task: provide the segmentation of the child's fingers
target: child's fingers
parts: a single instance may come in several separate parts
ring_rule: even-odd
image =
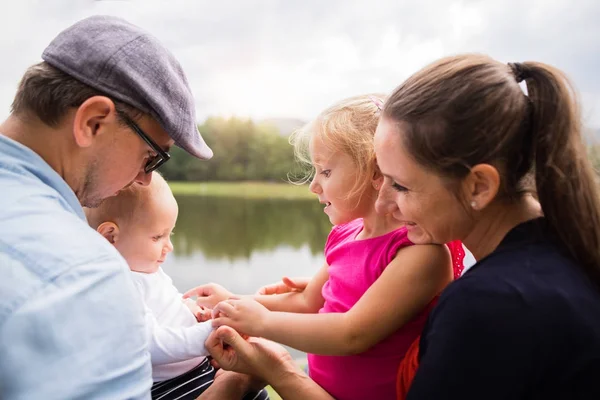
[[[219,316],[221,317],[213,317],[212,322],[212,326],[213,328],[217,328],[224,325],[228,325],[224,320],[227,318],[225,317]]]
[[[185,299],[191,297],[196,296],[200,296],[201,294],[204,290],[204,286],[199,286],[194,288],[193,288],[185,292],[182,297]]]
[[[297,288],[297,286],[296,284],[291,278],[287,277],[283,277],[282,280],[283,283],[287,286],[291,288]]]
[[[280,284],[273,284],[269,285],[266,285],[260,288],[257,292],[257,294],[262,295],[267,295],[278,294],[278,288]]]
[[[293,290],[298,291],[302,291],[307,287],[309,280],[310,282],[310,278],[296,278],[282,277],[282,282],[288,287]]]
[[[271,295],[287,293],[293,290],[295,286],[294,282],[288,277],[282,277],[282,281],[275,283],[266,285],[260,288],[257,292],[258,295]],[[291,281],[291,284],[287,283]]]
[[[195,296],[200,297],[204,297],[212,295],[215,291],[215,288],[217,285],[213,283],[208,283],[210,284],[201,285],[191,289],[187,291],[183,294],[183,298],[186,298]]]
[[[204,322],[210,320],[212,317],[212,310],[208,308],[200,307],[201,309],[197,314],[197,318],[199,322]]]
[[[234,301],[229,300],[218,303],[215,307],[212,312],[213,316],[213,318],[220,315],[221,314],[225,316],[228,316],[233,314],[235,310],[235,309],[234,305],[230,304]]]

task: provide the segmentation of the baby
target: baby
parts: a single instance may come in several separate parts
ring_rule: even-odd
[[[210,311],[205,312],[191,300],[184,301],[181,294],[174,286],[170,277],[162,270],[161,265],[173,248],[170,238],[173,233],[178,213],[178,205],[166,181],[158,173],[154,172],[149,186],[134,184],[123,190],[117,196],[106,199],[98,208],[85,209],[89,224],[113,244],[128,263],[134,283],[145,305],[146,327],[148,334],[154,384],[151,393],[153,399],[195,399],[214,381],[215,371],[206,357],[208,353],[204,344],[212,329],[211,321],[201,322],[210,317]],[[256,399],[269,399],[265,391],[261,391]],[[254,399],[257,393],[247,395]]]

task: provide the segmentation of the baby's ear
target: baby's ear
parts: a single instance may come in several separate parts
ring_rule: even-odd
[[[111,244],[115,244],[118,239],[119,232],[119,228],[115,223],[111,222],[104,222],[98,226],[97,231],[108,240]]]

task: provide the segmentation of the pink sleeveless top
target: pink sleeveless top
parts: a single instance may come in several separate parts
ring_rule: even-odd
[[[311,378],[338,400],[365,399],[396,399],[396,378],[398,367],[409,347],[421,332],[433,304],[430,304],[415,318],[389,337],[361,354],[349,356],[330,356],[308,355],[309,373]],[[335,226],[329,235],[325,248],[326,260],[329,266],[329,279],[323,287],[322,292],[325,302],[319,313],[344,312],[349,310],[378,278],[387,266],[394,258],[399,249],[412,244],[407,237],[406,228],[401,228],[379,237],[356,241],[356,236],[363,230],[362,218],[346,224]]]

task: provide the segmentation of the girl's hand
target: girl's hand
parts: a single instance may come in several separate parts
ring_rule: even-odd
[[[216,304],[233,296],[234,295],[222,286],[215,283],[211,283],[199,286],[189,290],[182,295],[184,299],[196,296],[196,304],[201,307],[212,309]]]
[[[295,278],[283,277],[281,282],[279,282],[261,287],[257,292],[258,295],[264,295],[281,294],[291,292],[303,292],[306,287],[312,278]]]
[[[213,327],[218,327],[224,325],[229,326],[241,333],[251,336],[262,336],[264,331],[269,314],[269,310],[259,303],[254,300],[246,298],[247,299],[230,299],[219,303],[213,310]]]

